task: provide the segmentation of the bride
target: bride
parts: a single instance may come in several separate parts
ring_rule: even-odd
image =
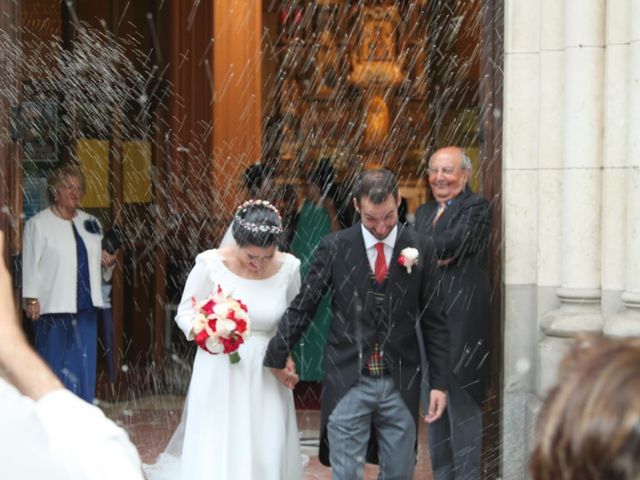
[[[282,231],[281,219],[276,208],[266,201],[252,200],[241,205],[235,215],[232,232],[236,245],[207,251],[199,254],[187,280],[175,320],[188,340],[193,340],[192,321],[195,314],[192,299],[202,300],[219,287],[247,305],[250,322],[250,337],[239,347],[240,363],[232,364],[226,355],[213,355],[199,347],[195,358],[189,389],[181,421],[167,447],[154,464],[144,466],[148,479],[215,480],[298,480],[302,478],[302,466],[294,404],[291,390],[298,380],[292,365],[278,380],[268,368],[262,366],[265,350],[285,309],[300,288],[300,261],[291,255],[277,251],[276,243]]]

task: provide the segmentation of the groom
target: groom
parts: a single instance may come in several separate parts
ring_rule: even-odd
[[[398,208],[400,200],[396,178],[390,171],[380,169],[362,173],[354,193],[354,205],[362,221],[348,229],[324,237],[316,250],[311,267],[299,293],[285,313],[268,347],[264,362],[284,384],[290,384],[292,373],[285,366],[287,356],[309,324],[324,293],[330,289],[333,296],[331,322],[324,354],[325,377],[322,394],[320,460],[324,465],[332,465],[333,479],[348,480],[362,478],[365,458],[379,463],[383,479],[411,479],[414,471],[421,377],[419,351],[416,328],[419,324],[427,349],[431,387],[429,409],[424,420],[430,423],[441,417],[446,405],[446,380],[448,360],[448,331],[440,302],[434,295],[435,254],[413,230],[398,223]],[[419,255],[416,263],[410,267],[412,250],[416,248]]]

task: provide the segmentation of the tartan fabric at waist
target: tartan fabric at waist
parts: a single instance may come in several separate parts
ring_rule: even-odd
[[[388,375],[388,370],[384,365],[383,353],[380,348],[380,344],[376,342],[373,347],[373,349],[362,372],[365,375],[373,377],[379,377],[383,375]],[[370,288],[369,293],[372,294],[377,308],[379,311],[381,309],[384,301],[388,282],[388,271],[387,275],[382,283],[378,283],[373,272],[369,272]]]
[[[362,374],[373,377],[379,377],[383,375],[388,375],[389,373],[387,368],[385,368],[383,354],[380,349],[379,343],[375,342],[373,350],[367,361],[367,363],[363,369]]]

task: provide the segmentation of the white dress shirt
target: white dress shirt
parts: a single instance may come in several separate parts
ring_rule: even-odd
[[[22,298],[37,298],[40,305],[40,314],[57,313],[77,313],[77,260],[75,239],[70,220],[65,220],[55,215],[49,207],[39,212],[27,221],[24,229],[22,277],[23,283]],[[102,271],[101,267],[102,239],[102,230],[96,233],[89,232],[85,226],[86,221],[99,223],[96,218],[81,210],[77,210],[76,215],[72,220],[86,247],[88,260],[92,303],[96,307],[103,307],[103,298],[101,289]]]
[[[49,480],[142,480],[141,462],[137,451],[124,430],[108,419],[98,407],[89,404],[65,389],[56,390],[35,401],[21,394],[10,384],[0,377],[0,404],[2,408],[0,415],[0,478],[10,480],[43,478]]]
[[[380,240],[375,237],[361,224],[361,225],[365,248],[372,273],[375,272],[375,264],[377,256],[377,250],[376,245],[381,241],[384,245],[384,251],[387,267],[389,267],[398,232],[397,224],[391,231],[385,239]]]

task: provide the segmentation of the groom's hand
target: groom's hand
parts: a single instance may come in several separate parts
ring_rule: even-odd
[[[298,375],[292,372],[286,367],[282,369],[270,368],[272,373],[280,383],[282,383],[286,388],[293,389],[299,380]]]
[[[285,365],[283,369],[275,368],[270,368],[271,372],[278,380],[282,384],[286,387],[292,390],[296,385],[300,379],[296,373],[296,365],[292,358],[289,356]]]
[[[285,370],[286,370],[294,374],[296,374],[296,366],[294,361],[290,355],[287,358],[285,366]]]
[[[433,389],[430,392],[430,400],[428,412],[424,419],[426,423],[432,423],[439,419],[442,415],[446,407],[447,395],[445,391]]]

